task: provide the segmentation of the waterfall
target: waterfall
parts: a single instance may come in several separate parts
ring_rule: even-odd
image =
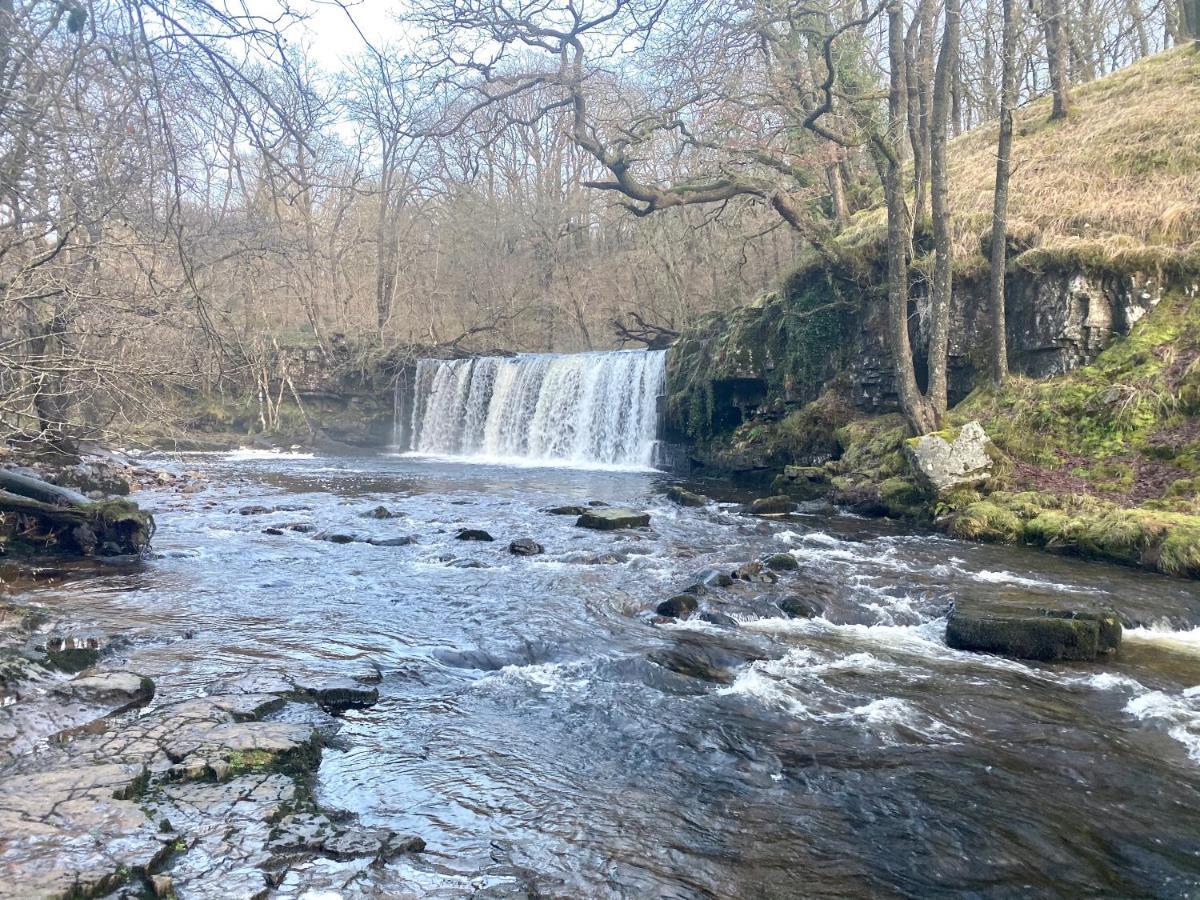
[[[481,459],[543,461],[557,464],[644,467],[653,464],[657,426],[657,403],[665,383],[665,351],[615,351],[573,354],[525,354],[513,357],[484,357],[456,360],[419,360],[412,386],[397,386],[412,398],[408,404],[397,403],[397,410],[408,407],[407,429],[397,426],[397,436],[407,430],[407,447],[420,454]]]

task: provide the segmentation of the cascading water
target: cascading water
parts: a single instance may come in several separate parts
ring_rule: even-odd
[[[657,426],[657,403],[665,383],[665,351],[614,351],[563,355],[535,354],[455,360],[420,360],[411,391],[408,449],[422,454],[494,459],[519,459],[583,465],[643,467],[653,464]]]

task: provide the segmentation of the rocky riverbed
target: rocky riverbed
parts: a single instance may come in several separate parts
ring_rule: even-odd
[[[900,529],[812,504],[763,505],[716,482],[679,487],[657,473],[516,469],[381,457],[356,459],[246,453],[155,463],[192,477],[138,494],[158,522],[154,553],[140,563],[27,563],[1,569],[0,896],[354,897],[931,896],[973,892],[1185,896],[1200,887],[1200,592],[1190,582]],[[1045,661],[1004,658],[1021,640]],[[961,648],[1002,635],[1010,646]]]

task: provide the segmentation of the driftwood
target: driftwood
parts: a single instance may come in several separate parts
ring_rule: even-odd
[[[0,491],[40,501],[44,504],[59,506],[82,506],[90,502],[88,498],[79,492],[48,483],[34,477],[7,470],[0,470]]]
[[[0,554],[9,545],[20,543],[34,551],[65,553],[76,555],[122,555],[139,554],[148,548],[154,529],[153,518],[130,501],[121,499],[93,502],[78,492],[43,481],[34,477],[0,469]]]

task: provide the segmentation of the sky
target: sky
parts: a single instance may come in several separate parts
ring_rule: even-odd
[[[340,71],[345,59],[361,51],[363,44],[355,25],[376,46],[401,37],[402,29],[393,19],[394,13],[403,5],[397,0],[343,0],[344,8],[331,0],[247,0],[247,4],[253,12],[263,15],[276,15],[284,4],[293,11],[306,17],[305,21],[287,30],[289,42],[307,47],[313,59],[329,72]]]

